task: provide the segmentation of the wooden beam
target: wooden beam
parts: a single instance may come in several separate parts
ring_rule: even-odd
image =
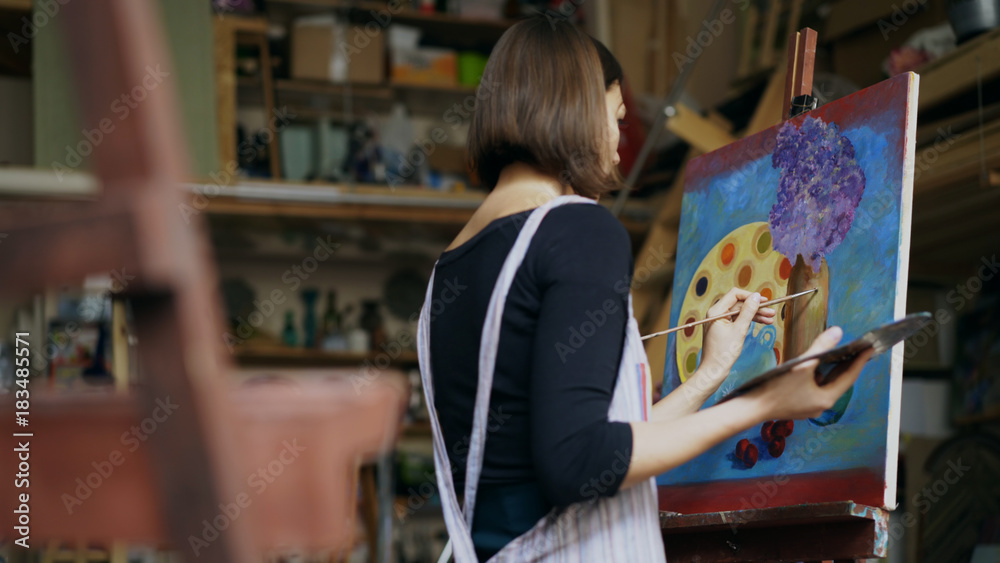
[[[782,99],[784,91],[784,85],[786,74],[786,64],[782,65],[774,70],[766,88],[743,134],[744,137],[749,136],[779,123],[787,117],[781,114],[783,104]]]
[[[269,39],[266,33],[255,33],[259,51],[261,84],[263,92],[264,107],[271,139],[268,145],[269,159],[269,165],[272,178],[277,180],[282,178],[281,158],[279,126],[273,118],[276,114],[272,63],[270,54]]]
[[[916,70],[920,75],[919,110],[922,111],[935,106],[964,91],[974,88],[980,75],[983,82],[1000,74],[1000,27],[975,39],[942,57]]]
[[[237,163],[237,150],[236,133],[237,129],[236,106],[236,38],[229,21],[236,18],[223,18],[217,17],[213,21],[215,82],[216,92],[217,130],[220,165],[219,169],[225,169],[229,163]]]
[[[759,60],[760,67],[764,68],[768,68],[775,64],[775,45],[774,45],[778,27],[778,22],[781,11],[782,0],[768,0],[767,19],[761,45]]]
[[[665,125],[666,129],[677,135],[694,148],[701,152],[710,152],[733,142],[737,139],[711,120],[702,116],[683,104],[674,105],[675,115],[667,119]]]
[[[799,29],[802,8],[803,0],[792,0],[786,28],[788,30]],[[789,45],[786,45],[785,48],[788,49]]]
[[[112,370],[116,390],[120,392],[127,392],[129,388],[130,370],[129,343],[125,301],[116,297],[112,301],[112,325],[111,329],[112,339]]]
[[[939,119],[935,121],[918,125],[916,136],[916,143],[919,152],[921,147],[939,140],[946,140],[949,135],[957,137],[963,135],[967,130],[979,127],[980,119],[980,110],[976,108],[964,112]],[[982,119],[986,122],[991,122],[1000,117],[1000,101],[982,107]]]
[[[32,8],[32,0],[0,0],[0,10],[21,11],[26,12],[30,12]]]
[[[649,227],[649,233],[635,259],[635,277],[632,283],[633,311],[642,332],[648,332],[646,318],[650,315],[659,315],[664,285],[671,283],[678,238],[678,233],[684,184],[684,170],[686,162],[702,153],[692,148],[685,160],[685,164],[678,172],[658,212],[657,217]],[[668,268],[671,273],[670,277],[655,275],[660,271]]]
[[[744,77],[752,73],[755,67],[754,51],[756,35],[759,17],[759,11],[755,3],[751,3],[747,9],[743,27],[742,45],[739,57],[737,76]]]
[[[824,42],[826,43],[843,36],[847,35],[863,26],[875,23],[879,18],[892,15],[893,8],[888,1],[858,0],[841,0],[833,4],[824,28]],[[925,3],[929,0],[916,0],[920,3]]]
[[[982,145],[977,131],[970,131],[954,140],[952,144],[942,143],[937,147],[932,143],[916,150],[914,195],[917,199],[925,193],[949,187],[980,175],[984,159],[988,168],[997,166],[1000,162],[1000,121],[995,121],[982,129]]]
[[[670,9],[668,0],[654,0],[653,8],[654,12],[652,37],[651,44],[655,46],[652,58],[653,63],[651,91],[655,96],[664,97],[668,95],[671,82],[677,72],[670,55],[671,51],[667,44],[669,39],[668,26],[672,20],[668,14]]]

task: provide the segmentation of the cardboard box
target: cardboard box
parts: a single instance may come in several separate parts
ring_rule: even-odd
[[[391,56],[391,79],[392,83],[440,86],[455,86],[457,82],[457,52],[449,49],[426,47],[419,47],[414,49],[396,48],[392,49]]]
[[[348,81],[359,83],[382,84],[386,81],[386,50],[384,33],[378,33],[373,37],[369,36],[363,26],[349,26],[349,47],[347,51],[350,56],[347,65]],[[365,43],[365,39],[370,39],[370,43]]]
[[[366,33],[363,27],[347,25],[330,16],[318,16],[297,19],[293,25],[291,56],[291,76],[295,79],[318,80],[334,82],[383,83],[385,79],[385,46],[383,34],[379,32],[373,36]]]

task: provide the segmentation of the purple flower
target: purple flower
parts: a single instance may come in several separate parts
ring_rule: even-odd
[[[866,179],[856,159],[853,145],[847,137],[840,135],[839,127],[833,123],[827,123],[817,118],[807,117],[798,129],[788,121],[778,130],[775,150],[772,155],[772,167],[781,169],[776,202],[770,212],[769,219],[774,248],[787,257],[794,265],[800,253],[815,272],[819,271],[822,259],[843,241],[853,222],[856,209],[863,195]]]

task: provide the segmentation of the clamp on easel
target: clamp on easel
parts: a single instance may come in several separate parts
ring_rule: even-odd
[[[817,108],[817,99],[812,96],[812,91],[817,35],[816,31],[810,28],[805,28],[790,35],[788,43],[788,59],[782,117],[786,119],[794,117],[811,110]]]

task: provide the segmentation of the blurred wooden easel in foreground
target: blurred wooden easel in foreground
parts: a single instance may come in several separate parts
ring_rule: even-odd
[[[27,426],[15,426],[13,397],[3,399],[3,435],[0,446],[8,452],[27,440],[30,448],[30,488],[15,488],[11,479],[0,486],[0,505],[15,506],[19,494],[30,493],[30,545],[39,548],[52,539],[74,543],[128,541],[149,545],[169,544],[185,560],[219,563],[260,561],[265,554],[287,549],[341,553],[354,541],[358,465],[391,448],[405,403],[406,386],[381,371],[361,380],[277,378],[237,388],[233,379],[231,361],[222,346],[223,325],[216,278],[200,216],[185,220],[179,210],[185,199],[180,183],[186,171],[171,88],[148,89],[142,102],[93,148],[94,171],[104,191],[98,201],[68,205],[39,203],[43,213],[27,214],[0,209],[0,222],[8,236],[0,247],[4,295],[23,296],[47,287],[79,283],[86,274],[123,269],[136,274],[123,296],[132,304],[143,379],[136,394],[46,395],[32,388]],[[91,0],[63,4],[58,19],[65,29],[85,125],[94,127],[107,117],[109,103],[140,87],[150,68],[171,66],[154,15],[154,3],[127,0]],[[39,334],[27,336],[33,354],[44,345]],[[0,517],[7,531],[17,525],[10,510]]]

